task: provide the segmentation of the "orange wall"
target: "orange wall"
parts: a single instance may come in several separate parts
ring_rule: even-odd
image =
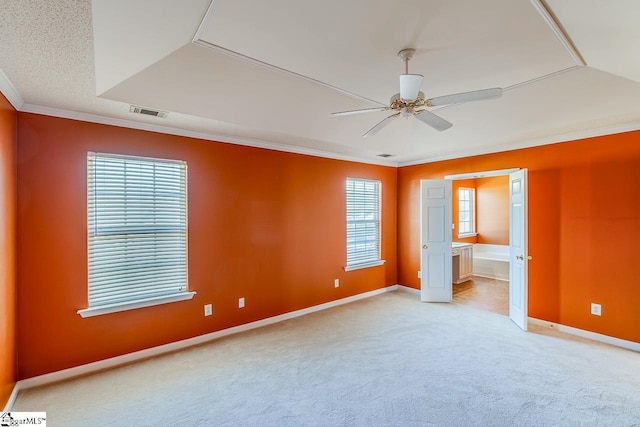
[[[477,236],[472,237],[468,237],[462,238],[458,237],[458,222],[459,210],[458,189],[462,187],[465,188],[476,188],[476,179],[470,179],[466,180],[456,180],[452,181],[452,220],[456,227],[452,231],[452,240],[456,242],[473,243],[477,243]],[[474,201],[474,210],[477,209],[477,197]]]
[[[499,176],[477,179],[476,182],[477,216],[477,227],[478,235],[477,243],[504,245],[509,245],[509,178],[506,176]]]
[[[640,289],[635,268],[636,247],[640,239],[640,152],[640,131],[636,131],[526,149],[404,167],[398,171],[398,282],[419,289],[416,273],[419,269],[419,193],[420,179],[441,178],[445,175],[517,167],[528,168],[529,188],[529,254],[534,258],[529,263],[529,316],[640,343]],[[590,315],[590,302],[602,303],[602,317]]]
[[[18,285],[18,310],[19,378],[22,379],[215,331],[391,285],[397,283],[396,238],[397,169],[246,147],[23,113],[19,113],[18,180]],[[193,300],[83,319],[75,312],[87,305],[86,204],[86,157],[88,150],[187,160],[189,177],[189,287],[198,293]],[[381,179],[383,188],[382,245],[383,266],[345,272],[345,180],[348,176]],[[203,305],[213,303],[214,316],[203,317]],[[237,309],[238,297],[246,298],[246,308]],[[334,278],[340,278],[340,288],[334,288]]]
[[[515,167],[529,168],[529,252],[535,259],[529,263],[529,312],[531,316],[640,343],[640,290],[635,283],[633,249],[640,238],[640,202],[632,196],[640,193],[640,131],[513,151],[399,168],[392,168],[319,158],[29,114],[18,113],[18,250],[17,254],[18,296],[17,324],[12,320],[12,303],[3,311],[2,326],[7,334],[1,343],[14,350],[2,355],[0,403],[16,381],[14,329],[17,325],[18,379],[22,379],[206,333],[398,283],[419,288],[419,180],[460,173]],[[83,319],[75,311],[86,306],[86,151],[99,151],[187,160],[189,167],[189,288],[198,292],[194,300]],[[380,179],[383,183],[383,220],[382,229],[384,266],[344,273],[345,247],[344,181],[347,176]],[[15,140],[16,113],[4,102],[0,111],[0,140],[3,151],[1,177],[14,185],[3,184],[8,242],[13,240],[15,165],[9,160]],[[0,290],[7,301],[16,300],[11,278]],[[589,315],[590,301],[603,304],[602,318]],[[4,260],[10,275],[15,254],[10,243]],[[214,316],[205,318],[202,314],[204,303],[214,304]],[[237,309],[237,297],[246,297],[246,308]],[[335,277],[340,279],[340,289],[332,287]]]
[[[16,359],[16,242],[15,238],[16,220],[16,152],[17,130],[17,113],[4,96],[0,93],[0,240],[0,409],[4,407],[10,395],[15,384],[17,374]]]

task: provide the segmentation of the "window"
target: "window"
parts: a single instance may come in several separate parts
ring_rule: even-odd
[[[474,207],[474,189],[470,188],[459,188],[458,193],[458,235],[461,236],[475,234]]]
[[[363,179],[347,178],[346,183],[347,245],[347,271],[359,268],[381,265],[385,262],[380,259],[380,181]]]
[[[106,154],[88,153],[88,308],[77,312],[84,317],[192,298],[195,293],[187,291],[187,169],[186,162]]]

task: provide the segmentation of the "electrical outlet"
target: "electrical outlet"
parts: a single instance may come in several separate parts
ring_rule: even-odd
[[[204,305],[204,316],[211,316],[212,314],[212,304],[208,304]]]
[[[601,304],[591,303],[591,314],[594,315],[600,316],[602,315]]]
[[[242,297],[240,299],[239,297],[238,303],[238,307],[240,308],[244,308],[245,306],[245,299],[246,298]]]
[[[337,288],[341,285],[340,284],[339,279],[335,279],[334,282],[334,287]]]
[[[420,280],[422,276],[421,271],[418,271],[417,276]]]

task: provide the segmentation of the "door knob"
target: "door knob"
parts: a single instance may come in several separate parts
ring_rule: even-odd
[[[527,258],[528,260],[532,260],[534,258],[532,256],[528,256]]]
[[[424,244],[423,247],[423,249],[428,249],[428,245]]]
[[[515,257],[517,258],[516,259],[520,260],[524,260],[524,256],[520,255],[519,255]]]

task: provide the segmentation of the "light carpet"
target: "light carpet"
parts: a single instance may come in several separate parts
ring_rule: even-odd
[[[458,304],[421,304],[415,295],[404,292],[393,292],[214,341],[207,344],[67,382],[20,391],[13,411],[46,411],[49,426],[154,426],[163,425],[214,426],[640,426],[640,354],[540,328],[525,334],[506,317]]]

